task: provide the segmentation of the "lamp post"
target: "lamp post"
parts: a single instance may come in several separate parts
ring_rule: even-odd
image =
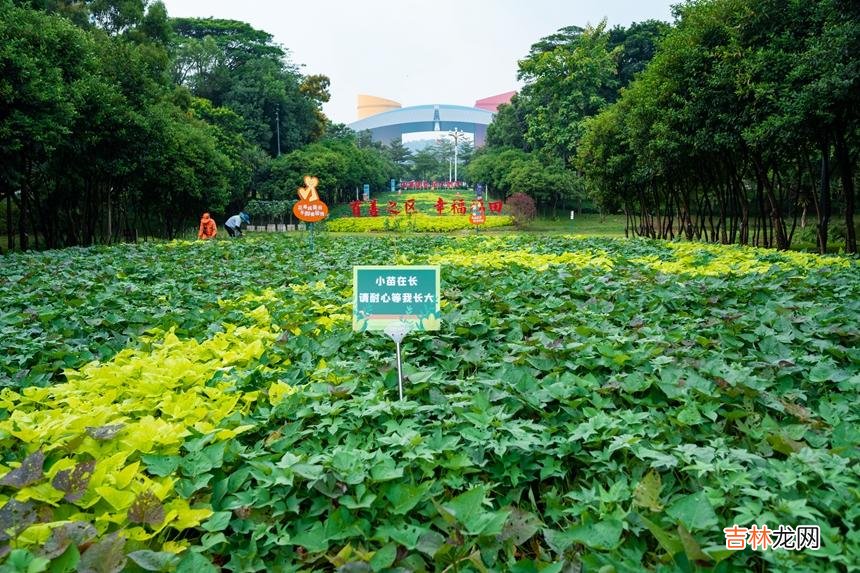
[[[464,132],[455,126],[453,130],[448,132],[448,135],[454,139],[454,181],[458,181],[458,175],[457,171],[458,167],[458,150],[459,142],[460,138],[464,136]]]

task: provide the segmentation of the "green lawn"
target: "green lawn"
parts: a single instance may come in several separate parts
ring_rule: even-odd
[[[576,215],[574,220],[564,219],[538,218],[526,227],[525,231],[540,233],[552,233],[579,234],[597,236],[625,236],[625,221],[623,215],[612,215],[602,216],[598,214]]]

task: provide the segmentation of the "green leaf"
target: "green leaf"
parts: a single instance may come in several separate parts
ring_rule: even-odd
[[[677,499],[667,508],[666,512],[669,516],[683,524],[689,531],[704,530],[714,530],[718,524],[718,519],[707,497],[704,492],[701,491],[696,493],[684,496]]]
[[[173,570],[180,561],[180,557],[172,553],[164,552],[156,552],[148,550],[138,550],[128,554],[129,558],[146,571],[153,571],[164,572]]]
[[[300,531],[293,535],[291,540],[292,544],[301,546],[313,553],[325,552],[328,548],[328,540],[323,523],[315,522],[310,528]]]
[[[484,487],[476,487],[456,497],[441,506],[465,527],[466,533],[473,535],[497,535],[501,533],[510,511],[506,510],[491,512],[484,510],[482,506],[485,495]]]
[[[396,558],[397,554],[397,549],[396,545],[392,543],[388,543],[378,550],[374,552],[373,556],[370,561],[373,571],[380,571],[391,566]]]
[[[426,493],[430,488],[433,483],[425,482],[418,485],[397,483],[393,485],[386,490],[384,495],[391,503],[391,512],[397,515],[402,515],[407,513],[413,509],[424,497]]]
[[[393,540],[407,549],[412,550],[416,549],[418,544],[419,538],[426,532],[430,530],[428,529],[413,525],[403,524],[398,525],[384,525],[376,529],[376,537]]]
[[[214,469],[220,468],[223,463],[223,458],[227,442],[221,442],[208,446],[198,451],[193,451],[182,458],[179,465],[184,475],[191,477],[199,476]]]
[[[403,478],[403,466],[396,466],[395,461],[390,458],[383,458],[382,460],[371,468],[370,476],[373,481],[380,482],[389,481],[395,479]]]
[[[218,573],[219,570],[205,557],[193,551],[186,551],[179,562],[176,569],[176,573]]]
[[[213,512],[212,516],[200,526],[205,530],[211,532],[223,531],[229,524],[233,514],[229,511],[221,511],[217,512]]]
[[[180,456],[152,455],[141,455],[141,459],[146,466],[148,472],[153,475],[161,477],[165,477],[175,473],[181,460]]]
[[[24,549],[15,549],[9,554],[3,567],[2,566],[3,573],[41,573],[47,570],[50,561],[47,558],[34,556],[28,551]]]
[[[544,535],[549,545],[556,553],[561,554],[573,543],[579,543],[591,548],[604,550],[613,549],[620,543],[620,538],[623,531],[623,523],[616,519],[611,519],[592,523],[588,523],[575,526],[564,531],[558,531],[550,529],[544,530]]]
[[[667,532],[655,523],[641,515],[637,515],[637,518],[642,521],[650,532],[654,535],[661,547],[672,557],[684,549],[683,544],[678,536],[672,533]]]
[[[681,409],[678,415],[678,421],[683,424],[689,426],[696,425],[702,423],[703,419],[698,409],[693,401],[691,401],[682,409]]]
[[[443,504],[442,507],[458,520],[462,523],[474,516],[480,514],[482,511],[481,507],[485,497],[485,490],[481,487],[475,487]]]

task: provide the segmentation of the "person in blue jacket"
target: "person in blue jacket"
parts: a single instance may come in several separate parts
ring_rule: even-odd
[[[241,225],[250,223],[250,217],[245,212],[241,212],[237,215],[232,216],[224,223],[230,237],[242,236]]]

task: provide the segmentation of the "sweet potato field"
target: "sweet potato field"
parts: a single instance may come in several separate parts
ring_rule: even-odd
[[[466,237],[318,237],[313,254],[300,236],[261,236],[232,241],[160,243],[5,255],[0,277],[0,571],[547,571],[850,571],[860,561],[860,265],[852,259],[695,244],[557,237],[470,235]],[[442,330],[412,334],[404,341],[405,400],[398,402],[393,343],[382,335],[351,331],[352,265],[439,264],[442,278]],[[726,550],[724,527],[819,525],[822,537],[819,550]]]

